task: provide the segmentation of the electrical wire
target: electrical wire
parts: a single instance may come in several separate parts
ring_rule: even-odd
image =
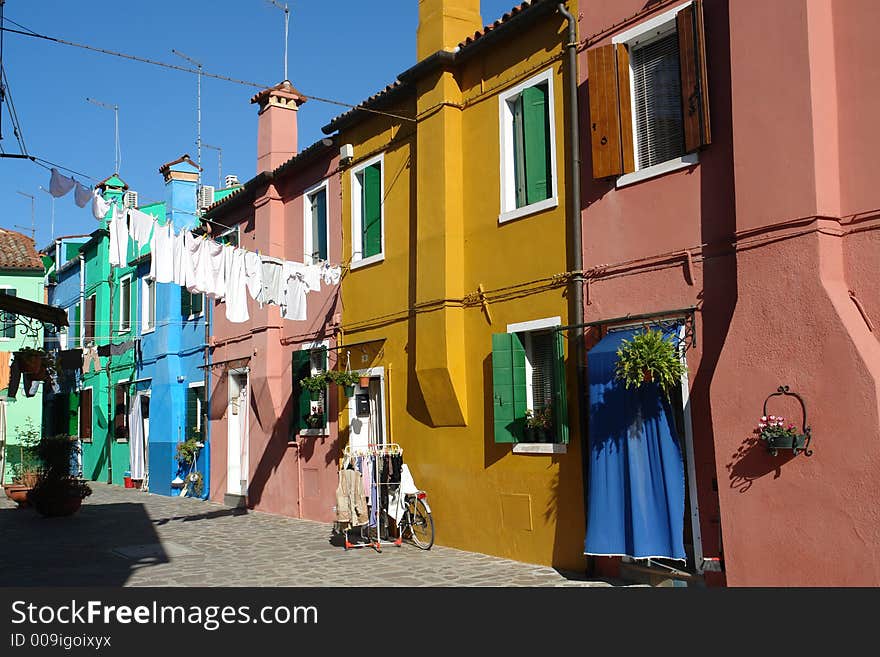
[[[15,107],[8,78],[6,71],[5,66],[0,66],[0,74],[2,74],[2,81],[4,93],[4,100],[7,100],[8,110],[13,123],[13,132],[19,144],[22,154],[29,155],[25,144],[22,130]]]

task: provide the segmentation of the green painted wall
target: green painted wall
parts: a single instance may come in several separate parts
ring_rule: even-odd
[[[22,381],[15,399],[8,399],[4,402],[6,406],[6,455],[4,481],[10,482],[12,465],[20,461],[20,453],[18,449],[20,433],[25,424],[26,418],[30,418],[36,430],[40,431],[42,423],[42,384],[35,396],[30,398],[25,396]],[[11,270],[0,270],[0,288],[15,288],[17,297],[44,303],[44,276],[42,272],[24,273]],[[15,338],[10,339],[0,338],[0,351],[12,352],[25,346],[43,348],[43,332],[41,328],[36,337],[23,335],[17,323]],[[0,397],[6,399],[8,390],[4,388],[0,393]]]

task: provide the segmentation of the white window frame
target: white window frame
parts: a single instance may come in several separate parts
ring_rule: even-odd
[[[303,192],[303,202],[304,208],[303,219],[303,230],[304,264],[317,264],[318,261],[311,256],[314,251],[314,237],[312,231],[313,220],[312,211],[312,206],[310,197],[323,190],[325,194],[326,203],[325,206],[326,212],[325,221],[327,225],[327,256],[329,261],[331,245],[330,242],[331,236],[330,229],[330,204],[329,179],[324,179],[319,183],[309,188]]]
[[[205,409],[202,400],[197,398],[197,430],[201,432],[202,436],[202,443],[206,438],[206,431],[207,427],[202,427],[203,419],[203,414]],[[187,387],[187,390],[194,388],[204,388],[204,381],[190,382]],[[184,423],[185,421],[186,408],[184,404]],[[207,403],[207,398],[205,395],[205,403]]]
[[[553,82],[554,74],[552,67],[499,94],[500,159],[499,163],[500,199],[500,210],[498,220],[500,224],[553,208],[558,207],[558,180],[556,146],[556,125],[555,98]],[[548,114],[550,123],[551,195],[547,199],[518,208],[516,206],[516,185],[515,176],[513,126],[513,114],[509,101],[527,88],[535,86],[546,81],[548,88]]]
[[[311,428],[304,428],[299,431],[300,436],[325,436],[329,435],[329,416],[330,412],[329,405],[330,400],[329,389],[325,387],[323,396],[324,414],[325,423],[323,427]],[[326,354],[329,354],[329,340],[324,340],[301,344],[300,350],[307,351],[311,352],[322,348],[327,350]],[[317,370],[312,365],[312,359],[310,353],[310,376],[316,374]],[[325,365],[325,371],[329,370],[329,361]],[[321,402],[309,402],[313,405]]]
[[[141,333],[144,334],[152,333],[156,327],[156,281],[145,277],[142,279],[141,314],[142,314]],[[150,321],[150,311],[152,307],[152,321]]]
[[[17,314],[16,319],[13,325],[13,337],[8,337],[0,333],[0,342],[10,342],[15,340],[15,333],[17,330]],[[15,286],[3,284],[4,285],[0,285],[0,289],[5,290],[14,290],[17,296],[18,289]],[[6,312],[4,311],[0,312],[0,316]],[[5,323],[3,323],[3,328],[5,328]]]
[[[540,330],[551,329],[562,325],[560,316],[546,318],[516,323],[508,324],[506,333],[510,334],[527,333]],[[548,443],[523,443],[513,444],[513,454],[567,454],[567,444],[558,442]],[[526,361],[526,372],[527,404],[528,409],[532,410],[533,405],[532,394],[532,367],[527,356]]]
[[[352,256],[350,266],[352,270],[385,260],[386,251],[385,236],[385,175],[384,152],[380,154],[362,162],[351,170],[350,174],[351,192],[351,218],[352,240]],[[362,186],[356,175],[377,162],[380,166],[380,213],[381,247],[380,253],[366,258],[362,257],[363,247],[361,204]]]
[[[679,12],[692,4],[692,0],[684,3],[613,37],[612,45],[624,44],[630,52],[634,46],[644,44],[677,31],[676,17]],[[629,173],[618,176],[615,187],[619,188],[671,172],[696,165],[699,161],[698,152],[687,154]],[[634,158],[635,166],[638,167],[638,140],[636,115],[634,80],[631,56],[629,75],[632,123]]]
[[[133,275],[128,274],[120,278],[119,282],[120,300],[120,314],[117,332],[120,333],[125,333],[130,332],[132,327],[131,314],[131,296]],[[123,310],[125,306],[123,304],[123,284],[127,281],[128,283],[128,297],[127,301],[128,313],[128,325],[123,329]]]

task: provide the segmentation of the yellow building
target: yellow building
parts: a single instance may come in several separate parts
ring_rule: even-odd
[[[342,184],[343,256],[351,268],[342,279],[343,343],[361,345],[349,350],[350,366],[371,375],[369,416],[365,404],[344,404],[340,424],[352,444],[379,436],[400,444],[418,486],[428,491],[439,544],[567,569],[583,570],[584,511],[582,455],[577,418],[575,367],[562,326],[575,323],[570,292],[573,251],[566,187],[570,183],[566,47],[569,25],[555,1],[524,2],[492,25],[483,29],[478,0],[419,0],[418,64],[399,75],[396,82],[323,128],[328,133],[338,132],[343,155]],[[576,16],[575,1],[565,5]]]

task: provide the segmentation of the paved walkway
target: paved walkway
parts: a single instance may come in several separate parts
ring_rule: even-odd
[[[66,518],[45,519],[31,509],[19,509],[3,495],[0,505],[0,586],[323,586],[611,586],[609,582],[566,576],[553,569],[437,546],[426,552],[409,545],[383,548],[381,555],[368,547],[346,551],[331,540],[333,525],[231,508],[194,499],[165,497],[93,482],[93,492],[76,515]]]

